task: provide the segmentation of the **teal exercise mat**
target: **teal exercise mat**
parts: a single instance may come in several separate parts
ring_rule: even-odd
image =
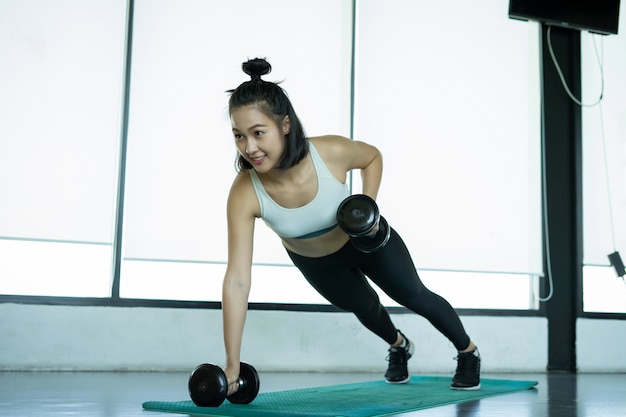
[[[220,417],[380,417],[462,402],[529,389],[537,385],[537,381],[490,379],[481,379],[481,389],[473,391],[458,391],[449,389],[450,378],[434,376],[413,376],[408,384],[389,384],[384,381],[376,381],[261,393],[255,399],[252,403],[246,405],[232,404],[226,401],[218,407],[208,408],[198,407],[191,401],[171,402],[149,401],[143,404],[144,409],[154,411]]]

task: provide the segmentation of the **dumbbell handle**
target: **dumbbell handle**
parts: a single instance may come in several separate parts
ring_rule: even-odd
[[[238,379],[229,384],[229,386],[235,384],[235,383],[238,384],[238,390],[243,386],[245,386],[245,382],[242,378],[238,378]]]
[[[389,240],[391,235],[391,230],[386,220],[383,216],[381,216],[374,232],[362,237],[352,237],[351,239],[356,248],[361,251],[367,253],[371,253],[376,252],[385,247]]]

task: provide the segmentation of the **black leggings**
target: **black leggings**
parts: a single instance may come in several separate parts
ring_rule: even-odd
[[[395,343],[398,331],[392,322],[386,309],[381,305],[378,295],[366,280],[366,276],[399,304],[426,318],[437,329],[450,340],[457,350],[463,350],[468,347],[470,340],[456,312],[445,299],[427,289],[419,278],[411,257],[401,237],[392,229],[390,239],[384,248],[374,253],[364,253],[359,251],[349,242],[335,253],[319,258],[309,258],[287,251],[295,266],[297,266],[309,283],[332,304],[341,309],[354,313],[365,326],[388,343]]]

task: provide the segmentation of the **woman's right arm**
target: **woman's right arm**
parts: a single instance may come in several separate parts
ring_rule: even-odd
[[[222,289],[222,306],[224,337],[226,356],[226,364],[225,371],[229,384],[238,380],[240,369],[240,356],[243,332],[248,304],[248,298],[251,285],[251,273],[254,225],[258,203],[253,190],[245,173],[238,176],[230,190],[227,207],[228,241],[228,262]],[[238,388],[234,385],[230,385],[228,396]]]

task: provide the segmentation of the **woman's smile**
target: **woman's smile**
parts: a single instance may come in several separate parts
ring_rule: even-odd
[[[265,161],[266,157],[266,155],[260,155],[262,156],[253,157],[249,157],[253,165],[260,165]]]

